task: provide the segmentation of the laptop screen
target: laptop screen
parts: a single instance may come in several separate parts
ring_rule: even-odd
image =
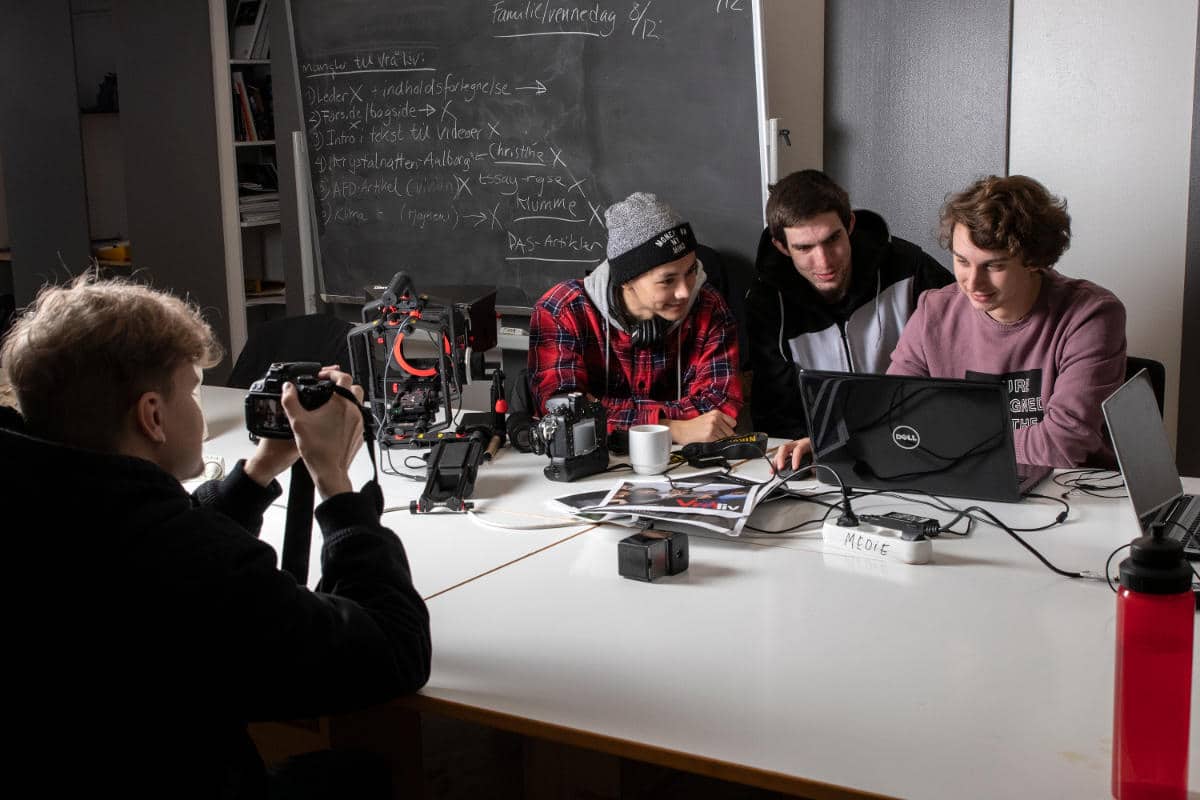
[[[1119,388],[1103,402],[1104,415],[1133,508],[1140,520],[1172,502],[1183,494],[1183,488],[1151,385],[1142,372]]]
[[[940,495],[1007,501],[1020,500],[1005,385],[999,382],[824,372],[801,370],[800,383],[816,461],[833,469],[847,487],[922,491]],[[817,478],[828,482],[829,476],[818,470]]]

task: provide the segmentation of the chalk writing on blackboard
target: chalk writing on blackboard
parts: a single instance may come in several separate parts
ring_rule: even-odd
[[[634,189],[670,193],[673,182],[723,199],[711,211],[721,222],[705,231],[714,240],[730,226],[727,238],[753,247],[759,214],[752,32],[739,0],[597,0],[450,0],[433,6],[338,0],[294,0],[301,101],[326,282],[348,293],[403,268],[432,283],[443,270],[446,279],[516,285],[535,295],[555,280],[583,274],[605,258],[604,208]],[[720,97],[720,109],[671,95],[703,86],[702,100]],[[690,181],[680,161],[702,163]],[[730,127],[719,117],[732,108],[737,122]],[[707,144],[714,140],[736,152],[723,154]],[[686,207],[688,199],[681,190],[670,201]],[[710,125],[696,125],[696,116],[713,118]]]

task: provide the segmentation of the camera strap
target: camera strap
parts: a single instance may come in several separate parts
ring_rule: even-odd
[[[281,569],[293,577],[301,585],[306,585],[309,568],[313,518],[314,487],[311,475],[302,459],[298,459],[292,466],[285,525],[284,539],[280,559]],[[350,391],[334,384],[333,391],[349,401],[362,412],[364,424],[363,434],[373,469],[373,479],[363,486],[362,492],[370,496],[379,515],[383,509],[383,494],[378,482],[378,470],[374,446],[374,430],[373,419],[368,411]]]
[[[314,487],[310,473],[302,459],[297,459],[292,466],[283,544],[280,559],[281,569],[290,575],[301,585],[307,585],[307,580],[310,556]]]

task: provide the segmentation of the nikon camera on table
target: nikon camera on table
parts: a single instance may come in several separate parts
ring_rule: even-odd
[[[546,403],[546,415],[531,424],[529,440],[532,451],[540,455],[549,455],[551,463],[544,468],[544,475],[551,480],[568,482],[605,471],[610,463],[607,442],[607,415],[601,403],[588,398],[579,392],[551,396]]]

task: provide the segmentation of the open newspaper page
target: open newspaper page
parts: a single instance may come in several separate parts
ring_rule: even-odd
[[[708,472],[669,478],[664,477],[641,481],[622,481],[606,492],[590,492],[556,498],[556,507],[590,520],[637,526],[649,524],[669,523],[670,529],[683,530],[690,528],[735,536],[739,534],[758,501],[779,483],[777,478],[763,485],[721,472]]]

